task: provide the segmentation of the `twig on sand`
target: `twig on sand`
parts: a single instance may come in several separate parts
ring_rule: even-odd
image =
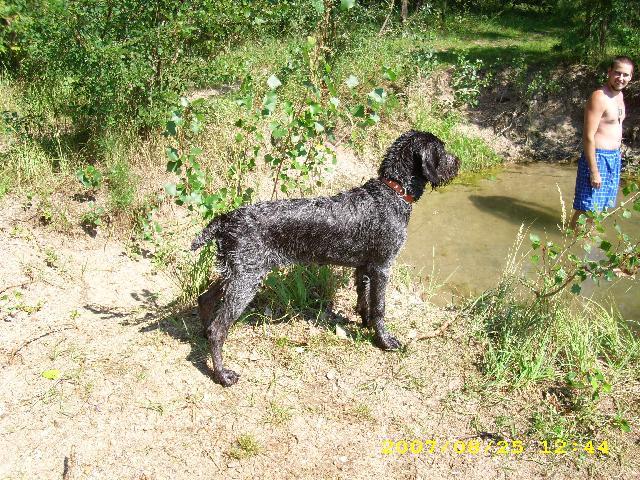
[[[69,456],[65,457],[64,461],[63,480],[75,480],[79,477],[76,475],[77,465],[77,459],[75,451],[75,446],[72,446],[70,452]]]
[[[20,350],[21,350],[28,345],[47,336],[61,331],[73,329],[77,329],[78,328],[74,325],[69,324],[54,330],[50,330],[50,331],[39,336],[26,341],[16,348],[10,353],[10,359],[13,360]]]

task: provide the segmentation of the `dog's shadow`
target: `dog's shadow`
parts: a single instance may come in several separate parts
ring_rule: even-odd
[[[338,290],[348,286],[352,272],[345,268],[309,265],[295,265],[286,269],[275,270],[268,275],[258,293],[236,323],[247,328],[258,328],[267,322],[271,325],[293,321],[302,321],[335,335],[338,324],[342,334],[353,339],[365,337],[373,340],[373,334],[360,333],[360,329],[346,317],[334,311],[334,300]],[[209,345],[195,305],[181,306],[176,303],[167,307],[157,309],[152,322],[147,323],[140,328],[141,333],[160,331],[183,343],[189,343],[191,350],[187,358],[203,375],[213,378],[212,371],[207,362],[210,357]],[[145,321],[150,318],[148,314]]]

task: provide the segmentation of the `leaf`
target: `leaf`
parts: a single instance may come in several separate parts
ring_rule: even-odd
[[[313,0],[311,1],[312,5],[318,14],[323,14],[324,12],[324,4],[323,0]]]
[[[41,376],[47,379],[51,380],[55,380],[59,378],[61,374],[59,370],[55,369],[49,369],[51,370],[46,370],[41,373]]]
[[[382,104],[385,103],[387,97],[387,93],[383,90],[385,89],[379,87],[369,92],[368,96],[371,101],[378,104]]]
[[[189,128],[193,134],[197,134],[203,129],[202,122],[194,118],[189,126]]]
[[[365,109],[363,105],[357,105],[351,109],[351,113],[355,116],[354,117],[360,118],[364,118],[365,114]]]
[[[392,82],[396,80],[398,76],[397,72],[391,68],[386,66],[382,66],[383,74],[383,78],[384,78]]]
[[[166,130],[165,135],[175,137],[177,134],[177,126],[175,121],[168,121],[166,125]]]
[[[175,148],[171,147],[167,147],[165,150],[168,158],[170,159],[168,160],[175,162],[179,160],[179,153]]]
[[[610,250],[612,246],[611,243],[605,240],[600,243],[600,249],[606,252]]]
[[[312,115],[316,115],[322,112],[322,106],[317,103],[313,103],[309,104],[309,110]]]
[[[573,284],[571,288],[571,292],[576,295],[579,295],[581,292],[581,288],[580,284],[576,283],[574,284]]]
[[[352,89],[359,85],[359,81],[357,77],[352,74],[345,80],[345,84],[346,84],[348,88]]]
[[[616,421],[616,423],[617,427],[622,431],[626,433],[628,433],[632,430],[627,420],[623,419],[620,419]]]
[[[164,188],[165,188],[166,193],[171,196],[177,196],[178,194],[177,188],[175,184],[166,184]]]
[[[562,283],[565,279],[566,279],[567,275],[566,271],[562,268],[559,268],[555,276],[555,283],[558,284]]]
[[[534,234],[530,234],[530,239],[532,247],[534,250],[539,248],[540,246],[540,239],[538,235]]]
[[[341,3],[340,8],[343,10],[347,10],[353,8],[355,5],[355,0],[341,0]]]
[[[281,82],[278,78],[278,77],[273,74],[272,74],[267,81],[267,84],[271,90],[274,90],[283,84]]]
[[[284,137],[287,133],[287,129],[284,127],[280,125],[275,125],[271,132],[272,136],[274,139],[278,139]]]
[[[263,103],[264,108],[262,112],[262,116],[267,116],[271,114],[275,109],[277,102],[277,94],[273,91],[269,91],[265,96]]]
[[[631,193],[638,191],[638,185],[634,182],[624,186],[622,190],[624,195],[627,196]]]
[[[167,172],[171,172],[175,173],[179,175],[182,163],[180,159],[176,161],[169,161],[167,164]]]

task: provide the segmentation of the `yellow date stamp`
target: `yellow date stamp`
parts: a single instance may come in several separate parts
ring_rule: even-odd
[[[416,455],[425,454],[429,455],[438,454],[477,455],[481,454],[492,455],[510,455],[517,456],[526,452],[545,455],[564,455],[572,453],[583,453],[589,455],[594,455],[598,454],[609,455],[609,444],[607,440],[598,441],[592,440],[577,442],[573,442],[561,439],[557,439],[526,443],[521,440],[487,440],[473,439],[442,440],[432,439],[406,439],[396,440],[386,439],[382,441],[380,453],[384,455]]]

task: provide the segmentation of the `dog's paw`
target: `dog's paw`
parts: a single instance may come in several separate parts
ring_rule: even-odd
[[[402,344],[392,335],[385,331],[382,335],[376,335],[375,340],[376,345],[380,348],[388,351],[393,350],[397,350],[402,348]]]
[[[240,376],[240,375],[232,370],[228,369],[223,369],[220,371],[214,371],[214,380],[218,383],[225,387],[228,387],[236,384]]]

